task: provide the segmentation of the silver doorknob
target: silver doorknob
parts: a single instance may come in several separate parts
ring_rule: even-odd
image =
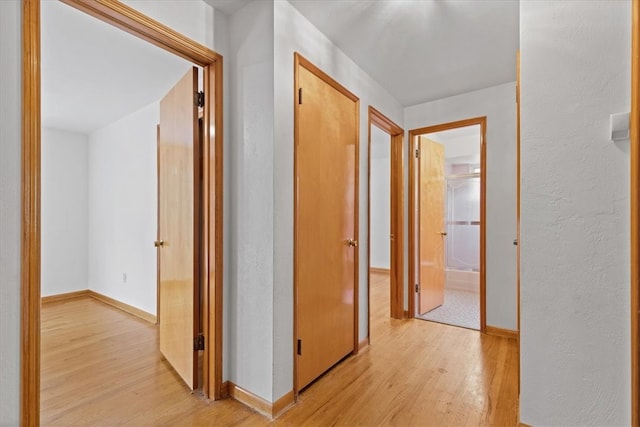
[[[348,246],[352,247],[356,247],[358,243],[356,240],[352,239],[348,239],[347,242]]]
[[[157,240],[154,242],[154,246],[157,247],[163,247],[164,245],[164,241],[162,240]]]

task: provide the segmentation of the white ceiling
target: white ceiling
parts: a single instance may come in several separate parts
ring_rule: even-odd
[[[515,54],[518,47],[518,0],[289,0],[298,10],[405,106],[445,97],[515,80]],[[192,64],[154,46],[57,1],[42,1],[42,114],[44,126],[86,133],[92,132],[161,98]],[[252,0],[204,0],[225,13],[232,14]]]
[[[230,16],[252,0],[203,0],[212,6],[216,9],[221,11]]]
[[[89,133],[130,114],[149,104],[162,98],[179,78],[187,71],[191,64],[180,58],[58,1],[43,1],[41,5],[42,27],[41,31],[42,59],[42,116],[43,126],[84,133]]]
[[[513,0],[289,0],[301,13],[365,71],[392,94],[402,105],[407,106],[514,81],[516,77],[515,55],[519,45],[519,1]]]

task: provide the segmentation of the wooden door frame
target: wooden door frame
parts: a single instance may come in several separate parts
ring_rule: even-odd
[[[203,372],[203,392],[214,399],[221,398],[222,378],[222,197],[223,102],[222,56],[117,0],[61,0],[69,5],[204,68],[204,91],[208,94],[204,108],[205,133],[204,138],[204,149],[208,159],[203,165],[203,217],[204,250],[202,266],[205,312],[204,333],[208,344],[205,350]],[[22,136],[21,267],[21,425],[26,426],[38,426],[40,419],[40,315],[41,293],[40,273],[41,175],[41,118],[40,107],[41,93],[40,0],[22,0]]]
[[[297,147],[299,140],[299,129],[298,122],[299,116],[298,107],[299,67],[303,67],[336,90],[356,103],[356,122],[355,127],[356,131],[355,140],[355,179],[354,212],[355,219],[354,230],[354,240],[359,241],[359,153],[360,138],[359,98],[307,59],[297,52],[294,52],[294,80],[293,95],[294,117],[294,163],[293,180],[294,184],[293,193],[294,216],[293,233],[293,294],[294,300],[293,315],[294,327],[292,339],[293,367],[293,384],[294,398],[297,402],[299,390],[297,382],[297,368],[296,345],[298,329],[297,288],[298,271],[297,266],[297,254],[298,238],[297,233],[298,191],[297,178],[298,174]],[[359,349],[359,263],[360,246],[356,244],[354,258],[354,349],[352,354],[357,354]]]
[[[414,129],[409,131],[409,141],[411,157],[409,164],[409,214],[408,235],[409,243],[408,254],[409,258],[408,305],[408,318],[414,318],[416,312],[414,287],[418,280],[418,275],[415,270],[416,264],[416,256],[418,255],[416,234],[416,214],[415,209],[417,205],[416,198],[416,179],[419,168],[417,164],[417,159],[414,154],[417,148],[416,141],[418,136],[426,134],[475,125],[480,125],[481,141],[480,157],[481,157],[480,221],[480,332],[486,333],[486,116],[483,116]]]
[[[630,141],[630,175],[631,181],[630,210],[631,254],[630,258],[631,270],[630,296],[631,316],[631,359],[632,363],[631,370],[631,405],[632,425],[636,426],[640,425],[640,306],[640,0],[633,0],[632,7],[631,92]]]
[[[391,249],[390,276],[390,317],[397,319],[405,318],[404,303],[404,188],[404,130],[372,106],[368,106],[368,179],[367,184],[368,202],[367,211],[368,219],[367,246],[368,250],[367,257],[367,267],[368,311],[370,319],[370,272],[371,264],[370,260],[371,246],[371,127],[375,126],[390,135],[391,153],[391,164],[390,177],[391,183],[390,214],[390,234],[395,236],[390,243]],[[366,336],[370,339],[370,325]]]

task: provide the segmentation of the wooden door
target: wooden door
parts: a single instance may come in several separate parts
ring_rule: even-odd
[[[444,245],[446,236],[445,223],[445,181],[444,177],[445,157],[444,146],[424,137],[420,137],[419,182],[419,259],[420,263],[419,272],[420,293],[419,298],[419,313],[423,314],[438,307],[444,303],[444,286],[445,282],[444,259]]]
[[[193,348],[199,320],[199,294],[197,281],[195,229],[196,225],[195,216],[197,200],[195,179],[197,152],[199,143],[198,126],[198,110],[193,98],[198,88],[197,68],[192,67],[160,102],[160,115],[158,161],[158,205],[159,252],[160,346],[161,353],[191,389],[197,388],[197,353]]]
[[[295,150],[296,172],[295,262],[296,312],[296,390],[300,390],[347,355],[355,351],[357,248],[357,168],[358,138],[358,99],[310,64],[299,65],[297,67],[297,80],[301,96],[296,103],[296,145]]]

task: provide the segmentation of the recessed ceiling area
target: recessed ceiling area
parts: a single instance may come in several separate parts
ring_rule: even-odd
[[[405,107],[509,82],[516,81],[516,54],[519,44],[519,2],[514,0],[321,0],[290,0],[291,4],[366,72],[386,89]]]
[[[58,1],[41,1],[42,126],[88,134],[136,111],[162,98],[191,65],[189,62]]]

